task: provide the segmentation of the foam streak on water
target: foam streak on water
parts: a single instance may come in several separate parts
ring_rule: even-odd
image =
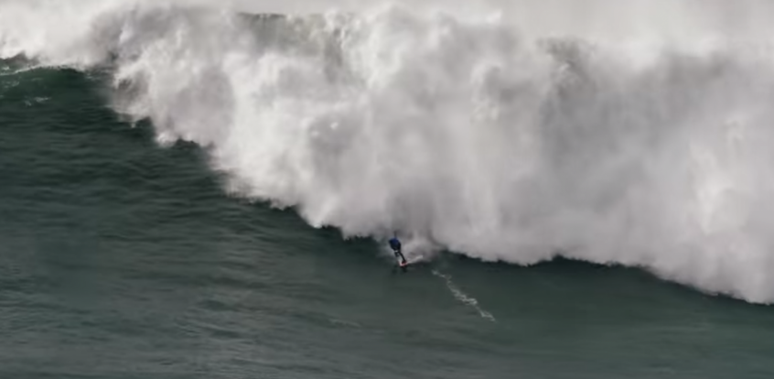
[[[521,18],[447,12],[442,8],[419,11],[405,6],[364,6],[355,13],[332,10],[322,14],[289,18],[263,18],[227,10],[128,2],[11,1],[0,2],[0,55],[6,59],[21,53],[45,65],[64,65],[84,70],[107,69],[113,77],[113,108],[136,118],[151,117],[161,143],[189,140],[209,149],[213,168],[230,174],[229,192],[295,207],[312,226],[335,225],[346,235],[384,237],[396,229],[427,241],[426,249],[444,248],[483,259],[532,264],[557,254],[593,262],[643,266],[670,280],[760,303],[774,301],[774,178],[772,171],[774,71],[769,54],[762,49],[764,26],[772,24],[761,13],[738,35],[725,35],[714,30],[726,9],[689,2],[670,11],[669,28],[655,24],[654,8],[644,8],[642,15],[625,13],[635,30],[610,30],[567,27],[564,34],[515,23]],[[598,0],[596,16],[603,15],[608,3]],[[551,7],[535,8],[550,22]],[[557,19],[566,9],[556,7]]]
[[[487,319],[491,321],[496,322],[496,320],[491,313],[486,311],[479,306],[477,300],[467,295],[454,284],[450,275],[444,274],[436,270],[432,270],[432,274],[445,280],[447,288],[448,288],[456,299],[465,304],[469,306],[474,308],[479,314],[483,318]]]

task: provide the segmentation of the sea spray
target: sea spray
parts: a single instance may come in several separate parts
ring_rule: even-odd
[[[774,71],[766,50],[750,49],[760,39],[741,36],[719,43],[715,33],[701,50],[664,39],[630,45],[620,36],[558,35],[513,24],[514,17],[490,17],[439,10],[421,12],[405,6],[369,6],[357,12],[330,11],[312,15],[265,17],[219,9],[131,2],[5,2],[0,5],[0,53],[5,58],[23,54],[43,64],[112,72],[115,111],[153,121],[160,142],[193,141],[209,150],[213,168],[229,174],[229,192],[296,208],[312,226],[336,225],[345,235],[383,237],[397,230],[429,241],[426,245],[485,259],[528,265],[560,254],[584,261],[642,266],[667,279],[756,302],[774,302],[774,233],[774,183],[769,164],[774,160],[771,98],[774,93]],[[679,14],[694,26],[716,14]],[[699,25],[683,35],[703,35]]]

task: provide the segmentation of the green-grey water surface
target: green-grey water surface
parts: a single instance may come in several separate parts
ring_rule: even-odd
[[[158,146],[150,124],[127,124],[110,110],[98,80],[73,71],[42,69],[14,73],[6,66],[0,79],[0,331],[0,378],[148,378],[596,378],[774,378],[774,315],[769,308],[705,294],[660,280],[638,270],[557,261],[528,268],[481,262],[446,253],[403,274],[394,271],[383,247],[370,240],[342,240],[337,230],[311,228],[291,210],[279,210],[225,195],[220,176],[208,168],[206,153],[194,145]]]

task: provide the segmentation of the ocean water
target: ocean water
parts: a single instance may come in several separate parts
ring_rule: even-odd
[[[579,10],[568,2],[421,3],[427,7],[378,3],[348,4],[290,2],[284,6],[259,2],[189,3],[6,0],[0,6],[0,378],[770,378],[774,376],[774,278],[771,127],[774,72],[766,45],[771,6],[749,3],[629,2],[637,11],[599,0]],[[404,273],[397,270],[383,240],[397,230],[415,264]]]

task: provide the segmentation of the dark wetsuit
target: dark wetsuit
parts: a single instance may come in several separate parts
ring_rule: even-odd
[[[400,259],[400,265],[403,266],[406,264],[406,260],[402,253],[401,248],[401,244],[397,237],[393,237],[393,238],[389,240],[389,244],[393,251],[394,251],[395,257]]]

